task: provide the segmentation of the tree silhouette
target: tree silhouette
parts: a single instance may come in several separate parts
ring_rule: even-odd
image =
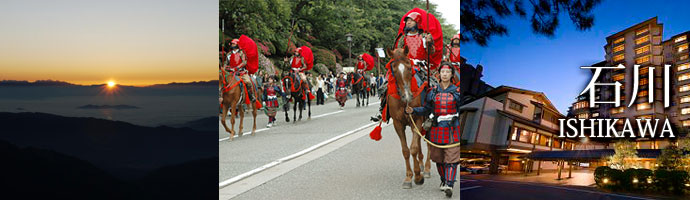
[[[475,42],[481,46],[486,46],[491,37],[496,36],[503,36],[508,34],[508,28],[497,20],[515,16],[526,19],[527,13],[525,7],[525,0],[461,0],[461,24],[460,24],[461,36],[460,40],[464,43],[471,42]],[[594,22],[594,17],[591,13],[592,9],[602,1],[600,0],[527,0],[529,7],[531,7],[532,14],[530,20],[532,29],[535,34],[552,37],[559,24],[559,15],[563,12],[567,13],[569,17],[579,31],[587,30],[593,26]]]

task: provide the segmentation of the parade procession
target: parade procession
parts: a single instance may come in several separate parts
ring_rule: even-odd
[[[350,1],[220,1],[219,86],[219,192],[221,199],[258,199],[281,198],[281,189],[297,195],[286,199],[437,199],[460,198],[459,173],[461,124],[463,98],[461,88],[460,39],[459,26],[449,23],[459,19],[459,3],[443,1],[416,1],[406,0],[361,2],[354,4]],[[248,112],[253,118],[243,119]],[[438,11],[445,6],[453,8]]]

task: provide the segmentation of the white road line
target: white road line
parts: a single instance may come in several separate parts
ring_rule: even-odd
[[[340,110],[338,111],[327,113],[312,117],[312,119],[314,119],[327,116],[329,115],[336,114],[342,112],[344,112],[344,110]],[[262,129],[258,129],[254,132],[256,133],[270,129],[268,128],[260,128]],[[224,141],[229,139],[229,137],[227,137],[219,139],[219,142]],[[246,132],[241,135],[243,135],[251,133],[252,132]],[[239,134],[234,136],[236,138],[240,136]]]
[[[371,105],[380,104],[380,101],[378,102],[369,103],[368,105]]]
[[[373,122],[368,124],[367,124],[358,128],[347,132],[327,140],[312,146],[308,148],[288,156],[279,159],[262,166],[226,180],[219,183],[219,188],[222,188],[245,178],[272,167],[295,158],[303,155],[321,147],[332,142],[349,135],[374,125],[378,123]]]
[[[461,186],[460,191],[474,189],[482,187],[483,186],[472,186],[470,187],[462,187]]]
[[[268,130],[268,128],[260,128],[262,129],[258,129],[254,132],[257,133],[263,131]],[[219,142],[224,141],[229,139],[229,137],[227,137],[219,139]],[[250,134],[252,132],[250,131],[248,132],[242,133],[242,135]],[[240,136],[239,134],[237,135],[233,136],[236,138]]]
[[[519,184],[535,186],[544,187],[550,188],[567,190],[571,191],[582,192],[597,194],[612,196],[627,198],[635,199],[648,200],[652,200],[652,199],[641,197],[623,195],[610,193],[599,192],[595,191],[578,189],[562,187],[552,186],[540,184],[535,184],[519,182],[509,181],[505,181],[485,180],[480,180],[482,181],[493,182],[502,183],[506,183]]]
[[[335,114],[342,112],[344,112],[344,110],[340,110],[338,111],[332,112],[319,115],[312,117],[313,119],[323,117],[330,115]]]

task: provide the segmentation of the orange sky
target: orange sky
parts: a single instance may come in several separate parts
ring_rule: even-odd
[[[184,1],[180,0],[160,1],[53,1],[47,0],[25,1],[5,0],[0,8],[0,75],[0,80],[43,80],[48,79],[65,81],[78,84],[101,84],[111,80],[124,85],[147,85],[160,83],[202,81],[217,79],[217,37],[218,13],[217,1],[206,0],[200,1]]]

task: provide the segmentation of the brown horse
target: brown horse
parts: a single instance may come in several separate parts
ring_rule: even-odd
[[[412,142],[408,148],[405,130],[408,126],[412,129],[412,123],[415,123],[417,127],[421,127],[425,117],[413,116],[414,121],[410,121],[408,116],[404,111],[406,106],[415,107],[422,106],[421,101],[423,97],[419,94],[415,95],[411,90],[411,86],[413,77],[411,61],[407,58],[408,52],[408,48],[398,48],[394,50],[388,50],[389,55],[393,55],[390,64],[390,69],[395,78],[395,84],[398,89],[397,95],[389,95],[387,102],[387,109],[393,122],[395,130],[400,140],[403,155],[406,165],[406,177],[403,183],[403,188],[408,189],[412,187],[411,182],[413,175],[413,169],[414,169],[414,178],[415,184],[420,185],[424,183],[424,176],[429,176],[431,165],[429,158],[424,165],[424,156],[421,150],[421,138],[418,134],[412,133]],[[414,168],[412,169],[409,160],[411,154]],[[421,172],[422,166],[424,169],[424,175]]]
[[[242,88],[244,86],[239,83],[243,81],[234,75],[235,74],[226,75],[231,72],[224,72],[220,76],[220,80],[223,85],[222,90],[223,100],[221,105],[222,107],[222,112],[221,123],[224,127],[226,131],[230,133],[230,141],[234,140],[235,131],[234,133],[235,118],[239,112],[240,116],[239,129],[237,133],[239,134],[238,137],[242,135],[243,124],[244,114],[244,107],[240,104],[245,102],[245,92],[251,92],[251,88],[247,88],[244,92]],[[252,109],[253,121],[253,126],[251,134],[252,136],[255,134],[256,126],[257,106],[253,103],[249,103]],[[230,109],[232,115],[230,120],[231,122],[231,126],[229,129],[226,124],[226,118]],[[258,89],[256,93],[260,93]],[[255,97],[259,97],[256,94]],[[246,85],[248,87],[252,86]]]

